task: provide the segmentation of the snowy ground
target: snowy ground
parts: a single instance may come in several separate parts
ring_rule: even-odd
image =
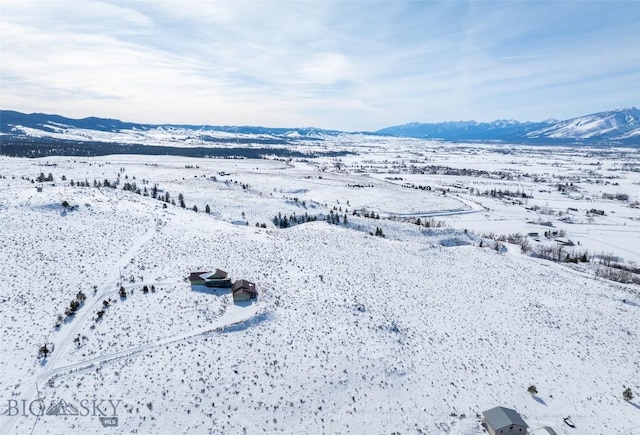
[[[551,425],[560,434],[640,434],[640,401],[621,399],[626,386],[640,396],[640,293],[637,286],[595,279],[590,267],[576,269],[521,254],[518,246],[508,245],[506,251],[478,247],[482,232],[505,234],[564,229],[566,236],[592,252],[611,252],[630,264],[640,261],[640,211],[630,206],[640,199],[640,173],[620,169],[628,151],[559,150],[553,159],[541,148],[515,147],[497,154],[488,147],[388,140],[357,143],[359,155],[302,161],[194,159],[171,157],[125,156],[31,160],[0,158],[0,263],[5,280],[0,286],[2,400],[1,433],[331,433],[373,433],[482,434],[478,414],[499,404],[517,409],[532,429]],[[261,295],[254,303],[235,304],[227,290],[192,289],[185,279],[191,271],[217,268],[254,282]],[[103,427],[94,409],[89,415],[35,416],[15,409],[40,397],[47,403],[102,400],[104,413],[118,418],[118,427]],[[332,211],[349,221],[336,226],[319,221],[279,230],[271,221],[277,213],[327,215]],[[121,190],[125,181],[151,190],[153,184],[176,200],[182,192],[186,208]],[[470,192],[474,190],[519,189],[532,196],[520,205]],[[420,173],[419,169],[435,165],[488,171],[484,176]],[[429,228],[387,218],[432,217],[447,223],[448,228]],[[56,327],[57,319],[80,290],[88,297],[79,310]],[[118,189],[71,186],[71,181],[117,180]],[[576,189],[562,193],[555,185],[569,173]],[[44,343],[54,344],[54,352],[42,361],[36,354]],[[602,193],[627,193],[628,201],[602,199]],[[381,220],[352,215],[363,208],[380,215]],[[54,175],[54,182],[30,183],[41,173]],[[605,216],[586,216],[591,208],[605,210]],[[578,429],[571,429],[561,420],[570,415]],[[537,397],[526,392],[530,384],[537,385]],[[510,171],[513,177],[499,178],[496,171]],[[378,226],[387,237],[371,236]],[[63,200],[78,208],[65,211]],[[431,191],[409,187],[428,184]],[[122,284],[128,296],[118,296]]]

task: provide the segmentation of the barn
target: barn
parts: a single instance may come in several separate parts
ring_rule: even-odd
[[[509,434],[514,435],[526,435],[528,432],[528,426],[519,414],[514,410],[499,406],[483,412],[483,424],[489,433],[491,435],[505,435]]]

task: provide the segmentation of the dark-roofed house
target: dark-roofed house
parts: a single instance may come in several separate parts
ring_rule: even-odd
[[[233,298],[234,302],[249,301],[256,298],[258,294],[254,283],[242,279],[234,282],[232,289]]]
[[[192,286],[203,285],[209,287],[231,287],[231,280],[228,275],[228,273],[219,269],[216,269],[215,272],[192,272],[189,277]]]
[[[524,435],[528,433],[528,426],[516,411],[505,407],[499,406],[483,412],[483,424],[489,433],[491,435],[511,434],[512,435]]]
[[[192,272],[189,277],[189,280],[192,286],[199,285],[205,285],[205,280],[200,276],[208,272]]]

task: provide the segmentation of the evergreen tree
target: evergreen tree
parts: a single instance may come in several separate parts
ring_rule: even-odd
[[[535,385],[530,385],[527,390],[530,394],[534,395],[538,393],[538,391]]]
[[[39,356],[42,357],[46,358],[50,353],[51,352],[47,344],[44,344],[39,350]]]
[[[195,212],[199,212],[198,211],[197,205],[194,205],[193,207],[193,211]]]
[[[208,204],[207,204],[205,208],[205,211],[208,215],[210,212],[210,208]]]
[[[632,392],[630,388],[626,388],[623,393],[623,396],[624,400],[629,402],[629,401],[633,400],[634,397]]]
[[[70,303],[69,309],[70,313],[74,313],[78,310],[80,303],[78,300],[72,300]]]

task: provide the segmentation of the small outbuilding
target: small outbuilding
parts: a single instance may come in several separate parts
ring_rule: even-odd
[[[234,281],[232,288],[231,287],[234,302],[249,301],[253,299],[256,299],[258,294],[254,283],[242,279]]]
[[[526,435],[528,432],[528,426],[519,414],[514,410],[499,406],[483,412],[483,424],[489,433],[491,435],[500,435],[504,434],[519,435]]]

